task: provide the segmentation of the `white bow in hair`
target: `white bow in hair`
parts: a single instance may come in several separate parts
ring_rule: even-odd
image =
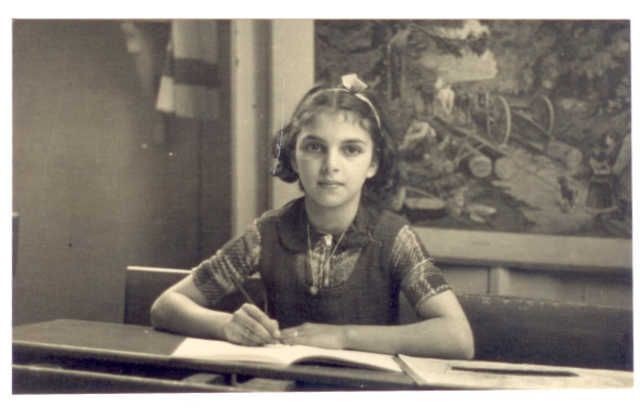
[[[342,86],[348,90],[354,92],[362,92],[367,88],[367,84],[358,77],[356,73],[352,73],[341,76]]]

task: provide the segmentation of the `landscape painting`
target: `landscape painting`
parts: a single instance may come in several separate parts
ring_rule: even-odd
[[[417,226],[523,233],[631,239],[630,25],[628,21],[539,20],[319,20],[315,22],[315,79],[337,82],[344,73],[357,73],[384,104],[398,145],[405,182],[393,205]]]

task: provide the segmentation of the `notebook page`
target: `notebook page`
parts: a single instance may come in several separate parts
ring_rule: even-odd
[[[295,358],[282,351],[270,352],[268,347],[254,347],[237,345],[223,341],[187,337],[176,349],[171,356],[178,358],[203,359],[217,361],[254,362],[287,365],[291,363]]]
[[[176,349],[172,354],[172,357],[198,359],[205,359],[215,361],[253,362],[262,363],[268,363],[282,365],[289,365],[299,361],[343,363],[346,365],[367,367],[397,372],[403,372],[392,356],[388,355],[358,351],[329,349],[300,345],[284,345],[280,344],[258,347],[242,346],[223,341],[194,338],[187,337]]]
[[[351,350],[328,349],[301,345],[291,346],[284,346],[276,345],[275,347],[289,347],[293,348],[292,352],[299,356],[294,361],[302,361],[307,360],[311,362],[316,361],[338,362],[343,362],[348,365],[350,363],[355,366],[359,366],[398,372],[402,372],[402,369],[391,355],[367,352]]]

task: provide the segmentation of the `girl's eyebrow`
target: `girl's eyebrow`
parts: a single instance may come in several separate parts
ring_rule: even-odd
[[[306,134],[301,138],[306,139],[311,139],[315,141],[320,141],[324,142],[324,139],[314,134],[308,133],[310,134]]]
[[[340,143],[345,144],[368,144],[368,141],[361,139],[346,139],[348,140],[344,140]]]
[[[346,139],[341,141],[340,143],[343,144],[359,144],[366,145],[369,143],[367,140],[359,138],[354,138],[350,139]],[[302,136],[302,140],[310,140],[319,142],[326,143],[325,139],[321,137],[311,133]]]

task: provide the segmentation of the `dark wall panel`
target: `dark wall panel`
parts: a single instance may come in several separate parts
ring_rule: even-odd
[[[152,133],[155,125],[153,104],[144,96],[137,78],[133,58],[127,51],[119,23],[114,21],[40,21],[14,22],[13,81],[13,185],[13,210],[20,213],[20,227],[17,270],[14,280],[13,318],[16,323],[62,317],[105,320],[122,320],[125,266],[131,264],[159,265],[169,267],[190,267],[198,261],[199,183],[197,159],[201,133],[183,130],[163,144],[154,143]],[[223,242],[229,235],[228,222],[220,227],[209,225],[215,245]],[[218,200],[228,200],[229,178],[217,182]],[[227,177],[228,171],[222,169],[220,177]],[[220,204],[219,209],[229,208],[229,204]],[[219,166],[229,166],[224,160]],[[216,136],[226,139],[219,131]]]

